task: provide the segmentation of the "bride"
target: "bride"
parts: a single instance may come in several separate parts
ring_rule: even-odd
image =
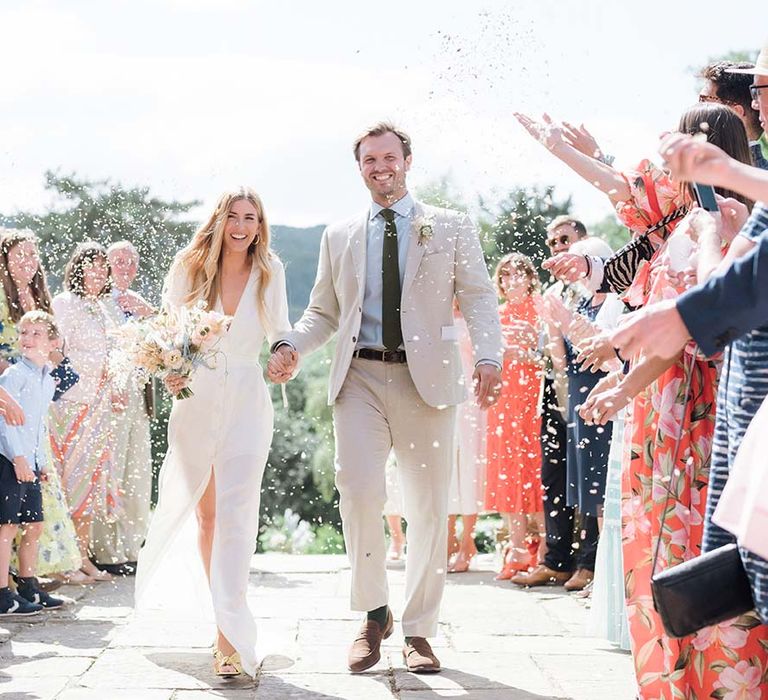
[[[260,661],[256,649],[256,624],[246,602],[251,557],[257,545],[261,483],[273,432],[273,408],[258,358],[266,335],[271,344],[289,329],[284,268],[270,248],[270,234],[261,199],[251,188],[243,188],[222,194],[211,217],[176,256],[162,290],[164,309],[193,305],[202,300],[210,307],[232,317],[230,328],[217,346],[218,354],[214,369],[199,368],[189,381],[176,373],[164,381],[173,396],[188,384],[194,396],[173,402],[168,428],[168,449],[160,475],[158,504],[138,561],[136,597],[137,609],[170,607],[193,588],[195,575],[204,588],[204,568],[218,632],[214,652],[214,670],[221,676],[235,676],[243,670],[253,677]],[[196,535],[201,559],[194,555],[194,535],[185,538],[183,532],[194,533],[193,512],[197,521]],[[189,612],[199,610],[199,600],[186,608]],[[187,575],[191,561],[197,571]]]

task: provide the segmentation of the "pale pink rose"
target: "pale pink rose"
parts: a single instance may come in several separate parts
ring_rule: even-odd
[[[720,674],[714,685],[718,688],[723,688],[727,691],[722,700],[760,700],[762,694],[760,686],[761,668],[750,665],[747,660],[741,660],[733,667],[725,668]]]

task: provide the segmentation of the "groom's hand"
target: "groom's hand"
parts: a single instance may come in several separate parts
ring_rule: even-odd
[[[291,378],[297,366],[299,357],[297,352],[287,345],[280,345],[273,353],[268,363],[267,372],[269,379],[274,383],[285,383]]]
[[[501,372],[498,367],[492,364],[478,364],[475,369],[473,375],[474,392],[477,404],[481,409],[486,409],[497,400],[502,385],[501,376]]]

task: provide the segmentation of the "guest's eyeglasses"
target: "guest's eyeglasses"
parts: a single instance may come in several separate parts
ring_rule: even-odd
[[[757,100],[759,97],[759,90],[768,88],[768,83],[763,85],[754,85],[750,86],[750,92],[753,100]]]
[[[548,238],[546,241],[546,245],[550,248],[552,248],[559,243],[561,245],[568,245],[571,241],[569,235],[564,235],[566,234],[552,238]]]

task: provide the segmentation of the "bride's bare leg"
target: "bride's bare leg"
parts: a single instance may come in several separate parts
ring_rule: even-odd
[[[210,583],[210,567],[215,525],[216,504],[215,497],[215,482],[213,469],[207,486],[196,507],[196,514],[198,525],[198,543],[206,574]],[[234,652],[234,648],[217,628],[217,636],[216,647],[226,656]]]

